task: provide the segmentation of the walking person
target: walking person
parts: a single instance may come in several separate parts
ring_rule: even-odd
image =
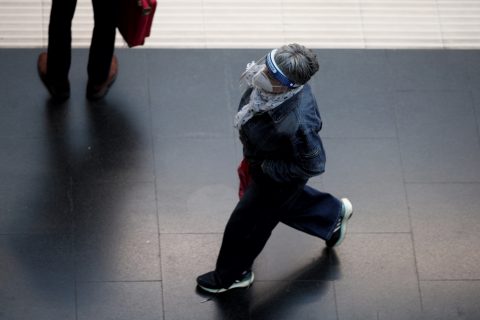
[[[240,168],[247,168],[251,181],[245,189],[226,226],[215,269],[198,277],[196,282],[200,288],[208,292],[219,293],[235,288],[250,286],[254,279],[254,275],[251,269],[255,258],[259,255],[277,224],[281,222],[294,228],[325,240],[327,247],[334,247],[339,245],[345,237],[347,224],[353,212],[352,204],[347,198],[339,199],[330,194],[321,192],[306,185],[309,178],[324,173],[326,157],[319,133],[322,123],[315,99],[310,87],[307,83],[318,70],[319,66],[316,56],[312,51],[298,44],[289,44],[273,50],[257,62],[250,63],[241,78],[241,83],[247,87],[240,102],[239,109],[234,121],[235,126],[238,130],[243,147],[244,160]]]
[[[48,51],[39,54],[37,65],[39,75],[43,83],[54,100],[63,101],[70,97],[70,86],[68,77],[71,61],[71,27],[77,0],[52,0],[48,37]],[[118,62],[114,54],[114,48],[117,19],[117,13],[119,5],[117,0],[92,0],[94,15],[94,26],[90,48],[87,68],[88,76],[86,95],[89,100],[97,100],[104,97],[115,80],[118,70]]]

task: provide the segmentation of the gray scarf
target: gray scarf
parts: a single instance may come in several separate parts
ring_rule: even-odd
[[[303,85],[292,90],[288,90],[287,92],[278,94],[266,92],[253,86],[253,82],[252,80],[253,76],[257,71],[262,69],[265,65],[258,65],[247,70],[244,79],[249,87],[253,87],[249,103],[242,107],[240,111],[236,115],[234,119],[234,127],[239,129],[254,116],[259,113],[267,112],[277,107],[303,89]]]

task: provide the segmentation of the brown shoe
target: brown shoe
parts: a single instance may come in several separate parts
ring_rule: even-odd
[[[37,66],[37,70],[40,78],[42,82],[49,92],[52,98],[57,101],[60,102],[67,100],[70,96],[70,85],[68,80],[59,82],[50,80],[47,74],[47,52],[43,52],[38,56]]]
[[[108,77],[103,83],[97,85],[89,81],[87,84],[87,92],[86,94],[88,99],[92,101],[98,100],[104,98],[108,92],[109,89],[115,81],[118,73],[118,61],[115,55],[112,58],[112,60]]]

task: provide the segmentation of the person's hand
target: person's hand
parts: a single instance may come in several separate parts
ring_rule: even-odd
[[[262,162],[256,162],[254,163],[250,163],[249,169],[251,177],[256,183],[261,184],[270,183],[274,181],[263,171],[262,166]]]

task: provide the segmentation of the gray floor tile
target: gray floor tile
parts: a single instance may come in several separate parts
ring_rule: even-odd
[[[237,191],[229,185],[221,184],[212,184],[201,187],[193,188],[186,186],[173,187],[170,189],[163,187],[158,189],[158,204],[159,226],[161,233],[210,233],[214,232],[219,233],[223,232],[228,219],[234,208],[238,200]]]
[[[396,132],[395,113],[394,104],[394,97],[392,93],[388,92],[352,94],[351,92],[345,92],[339,95],[334,92],[323,92],[319,89],[315,91],[323,122],[323,128],[321,132],[321,137],[344,138],[396,138]]]
[[[191,138],[157,138],[155,141],[155,151],[156,173],[158,185],[171,187],[180,186],[202,186],[214,184],[236,185],[236,176],[237,160],[235,160],[235,146],[233,138],[212,138],[214,139],[206,138],[199,139]]]
[[[167,234],[161,236],[162,270],[164,297],[165,320],[185,319],[206,320],[224,319],[223,315],[228,312],[228,308],[224,313],[222,308],[223,304],[217,304],[213,301],[209,301],[202,303],[207,297],[196,291],[196,277],[201,274],[210,271],[214,268],[216,259],[220,246],[222,234],[208,234],[204,235],[192,234]]]
[[[165,300],[165,319],[290,319],[298,317],[302,319],[312,319],[312,309],[322,308],[325,319],[336,319],[333,288],[330,282],[318,281],[301,281],[301,277],[293,281],[284,282],[276,281],[256,281],[251,288],[236,290],[204,302],[209,296],[195,290],[195,279],[198,275],[213,269],[221,242],[221,234],[214,235],[184,234],[170,234],[161,236],[161,242],[163,277]],[[305,267],[302,274],[306,277],[308,272]]]
[[[157,280],[161,279],[160,272],[159,245],[154,186],[153,183],[120,185],[114,184],[79,186],[74,189],[74,196],[73,200],[75,217],[75,259],[78,279],[85,281],[114,281]]]
[[[161,233],[217,232],[223,232],[225,224],[238,199],[238,179],[236,175],[236,165],[234,144],[233,139],[206,139],[167,138],[158,140],[155,145],[156,155],[157,194],[160,229]]]
[[[256,279],[260,281],[329,281],[341,278],[338,258],[335,251],[331,251],[326,248],[324,240],[314,237],[293,229],[280,223],[274,230],[264,249],[255,262],[254,267]]]
[[[477,89],[472,91],[473,98],[475,110],[475,112],[477,123],[477,127],[479,131],[479,138],[480,136],[480,89]],[[480,80],[478,82],[480,85]]]
[[[425,319],[448,320],[460,319],[465,320],[474,320],[480,318],[480,307],[478,303],[478,298],[480,295],[480,282],[476,281],[420,281]]]
[[[480,279],[480,271],[478,267],[480,260],[480,254],[475,250],[470,249],[480,246],[480,237],[477,232],[480,219],[478,212],[480,205],[480,184],[414,184],[407,186],[409,205],[411,212],[416,254],[419,274],[421,280],[466,279]]]
[[[146,182],[148,183],[107,184],[75,185],[73,188],[73,204],[75,232],[80,235],[85,234],[116,234],[135,233],[156,234],[158,231],[156,210],[155,187],[154,183]]]
[[[337,251],[341,276],[339,280],[335,281],[335,288],[339,319],[414,319],[420,317],[420,297],[412,243],[410,234],[350,234],[348,238]]]
[[[73,160],[72,171],[73,180],[75,184],[88,185],[94,183],[116,183],[139,182],[154,182],[153,152],[150,141],[128,141],[117,140],[112,142],[103,141],[86,145],[82,152],[77,154]]]
[[[156,320],[163,319],[162,289],[161,282],[95,282],[93,283],[80,283],[77,287],[77,296],[78,320],[88,320],[92,319],[101,320],[113,319],[120,320],[129,320],[133,319],[144,320]]]
[[[252,299],[250,309],[251,319],[262,320],[288,320],[292,319],[313,320],[323,319],[328,320],[336,320],[337,318],[334,292],[333,283],[320,281],[266,282],[258,281],[251,287],[252,295],[258,299]]]
[[[245,71],[246,65],[252,61],[257,61],[265,56],[269,51],[269,49],[243,49],[239,50],[224,50],[224,55],[225,63],[224,68],[226,83],[228,89],[227,96],[230,113],[229,123],[232,123],[233,117],[236,113],[238,111],[240,99],[243,93],[240,85],[239,87],[241,74]]]
[[[137,183],[135,184],[104,184],[74,187],[73,197],[74,213],[74,227],[77,273],[78,279],[83,280],[105,281],[130,280],[160,280],[159,246],[154,183]]]
[[[369,93],[374,94],[393,90],[394,77],[390,71],[385,50],[373,50],[369,51],[361,50],[317,50],[320,67],[318,73],[314,76],[312,84],[320,96],[327,93],[334,96],[340,97],[346,94],[361,94]]]
[[[7,181],[19,179],[49,180],[53,182],[61,183],[68,179],[68,166],[64,161],[67,159],[58,153],[55,146],[59,139],[54,139],[50,140],[39,138],[25,138],[19,139],[12,137],[6,137],[0,140],[0,148],[2,151],[0,154],[0,180]]]
[[[470,93],[466,91],[455,91],[433,92],[415,92],[399,93],[397,110],[399,126],[399,134],[406,181],[411,182],[480,182],[480,149],[478,131],[473,108]]]
[[[467,74],[470,84],[469,88],[473,90],[477,90],[479,86],[480,82],[480,54],[479,50],[449,50],[445,53],[448,57],[448,62],[454,61],[455,65],[460,65],[459,70],[461,70]]]
[[[127,106],[132,109],[132,114],[142,110],[150,110],[150,104],[149,97],[150,95],[148,83],[149,67],[147,64],[147,52],[142,50],[116,49],[115,54],[118,59],[118,74],[114,84],[106,97],[106,101],[110,104],[114,106],[116,105]],[[146,128],[150,129],[150,125],[145,125]]]
[[[71,249],[71,241],[69,236],[55,235],[9,235],[0,237],[0,306],[0,319],[10,320],[37,319],[45,320],[52,319],[60,319],[75,320],[75,288]]]
[[[66,234],[70,233],[73,221],[73,216],[70,199],[71,192],[69,183],[52,182],[50,179],[21,178],[11,178],[9,179],[4,179],[0,185],[0,201],[1,205],[0,224],[0,234]]]
[[[94,182],[113,182],[154,181],[154,174],[152,140],[151,133],[149,129],[148,110],[140,111],[131,110],[127,108],[122,111],[118,105],[111,105],[105,102],[105,104],[89,108],[86,113],[88,120],[84,132],[73,137],[74,141],[65,147],[71,159],[72,173],[74,182],[80,184],[88,184]],[[132,115],[137,112],[137,116]]]
[[[0,89],[0,103],[2,114],[0,118],[0,137],[12,136],[20,138],[33,137],[37,137],[39,133],[45,130],[44,122],[40,120],[45,118],[44,103],[46,99],[40,98],[46,96],[46,92],[36,74],[36,67],[37,57],[40,51],[28,49],[9,49],[0,51],[0,60],[1,62],[0,75],[3,80]]]
[[[433,90],[437,91],[450,90],[463,90],[469,87],[469,82],[468,71],[469,66],[463,63],[462,59],[458,59],[456,55],[452,55],[446,50],[441,51],[421,50],[414,50],[410,51],[398,50],[387,51],[388,61],[388,65],[394,76],[394,87],[396,91],[415,90]]]
[[[152,233],[128,231],[115,234],[77,234],[75,241],[75,262],[77,279],[81,281],[153,281],[161,279],[160,259],[158,234]]]
[[[347,197],[352,201],[355,213],[349,225],[351,232],[406,232],[410,231],[406,201],[402,178],[402,173],[397,141],[392,139],[324,139],[327,158],[326,171],[323,176],[324,191],[329,192],[338,197]]]
[[[155,51],[148,55],[149,73],[151,77],[149,81],[153,119],[154,133],[156,137],[176,136],[199,137],[217,137],[232,136],[233,130],[232,120],[230,114],[231,104],[228,86],[231,80],[226,78],[224,57],[222,53],[209,50],[162,50],[161,52]]]
[[[0,147],[5,151],[0,154],[1,169],[0,175],[3,179],[10,178],[24,177],[63,182],[72,179],[75,183],[88,184],[97,181],[153,181],[153,154],[150,131],[148,127],[148,110],[138,117],[123,113],[114,106],[105,104],[101,106],[64,109],[43,109],[49,115],[40,121],[46,129],[34,138],[24,138],[6,137],[1,140]],[[147,125],[146,129],[141,127]]]

